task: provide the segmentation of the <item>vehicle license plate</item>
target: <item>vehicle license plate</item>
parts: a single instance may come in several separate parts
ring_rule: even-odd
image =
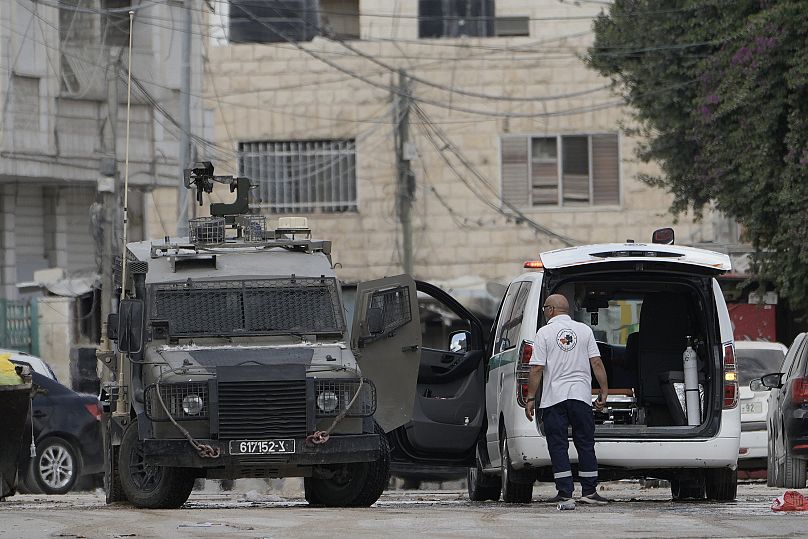
[[[741,408],[741,413],[754,414],[762,413],[762,402],[748,402],[746,403],[742,403]]]
[[[230,449],[230,454],[236,455],[239,454],[266,454],[295,453],[295,439],[274,439],[272,440],[238,440],[230,441],[229,447]]]

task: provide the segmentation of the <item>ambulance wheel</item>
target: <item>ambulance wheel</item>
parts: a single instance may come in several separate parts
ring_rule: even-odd
[[[507,503],[530,503],[532,500],[533,480],[529,480],[525,475],[517,471],[512,468],[508,450],[507,438],[503,433],[501,444],[501,484],[502,500]]]

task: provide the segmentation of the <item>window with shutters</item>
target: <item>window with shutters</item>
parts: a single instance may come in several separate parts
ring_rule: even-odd
[[[250,179],[257,188],[255,193],[259,199],[259,207],[267,209],[270,213],[328,213],[357,211],[356,166],[356,152],[355,139],[343,140],[328,140],[249,142],[239,144],[239,174]]]
[[[528,136],[506,136],[501,139],[501,162],[502,198],[505,203],[519,208],[538,207],[566,207],[615,206],[620,204],[620,169],[619,140],[617,134],[577,134],[534,137]]]

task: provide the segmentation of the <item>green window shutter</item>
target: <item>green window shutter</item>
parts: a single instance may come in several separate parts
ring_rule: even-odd
[[[593,205],[620,205],[620,175],[618,134],[613,134],[592,136],[593,170]]]
[[[528,137],[522,136],[513,137],[509,136],[501,138],[501,194],[503,202],[507,203],[516,207],[526,207],[530,204],[529,189]]]

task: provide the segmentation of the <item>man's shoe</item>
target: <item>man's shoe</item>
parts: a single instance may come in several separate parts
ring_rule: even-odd
[[[597,491],[589,495],[583,496],[578,500],[582,503],[593,505],[606,505],[611,501],[597,493]]]
[[[573,498],[570,496],[565,496],[559,493],[557,493],[555,497],[545,500],[546,503],[559,503],[571,500]]]

